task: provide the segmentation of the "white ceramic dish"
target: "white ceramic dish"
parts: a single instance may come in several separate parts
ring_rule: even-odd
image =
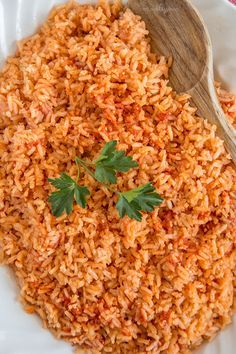
[[[73,350],[71,346],[61,341],[56,340],[48,331],[42,328],[40,320],[35,316],[26,314],[22,309],[17,299],[18,290],[13,277],[6,269],[0,267],[0,354],[72,354]],[[235,40],[236,36],[236,8],[226,0],[193,0],[193,2],[200,11],[207,25],[212,39],[214,56],[215,70],[216,77],[222,81],[230,89],[236,92],[236,44]],[[53,5],[66,2],[63,0],[0,0],[0,66],[4,61],[6,56],[14,52],[15,45],[15,41],[33,33],[42,22]],[[207,343],[197,350],[195,354],[235,354],[236,342],[236,320],[229,326],[216,337],[212,343]]]

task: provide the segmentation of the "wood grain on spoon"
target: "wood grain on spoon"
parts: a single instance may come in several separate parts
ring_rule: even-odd
[[[140,15],[145,22],[151,37],[153,50],[165,56],[172,55],[174,60],[169,79],[172,86],[178,92],[187,92],[191,95],[198,114],[217,126],[217,134],[224,140],[226,147],[236,165],[236,130],[231,126],[222,110],[215,92],[213,74],[213,69],[212,48],[208,32],[201,17],[188,0],[128,0],[128,6],[136,14]]]

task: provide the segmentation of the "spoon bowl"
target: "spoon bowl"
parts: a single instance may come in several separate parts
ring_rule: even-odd
[[[173,64],[170,72],[169,79],[172,86],[177,92],[186,92],[190,94],[193,102],[197,109],[197,114],[207,119],[208,121],[217,126],[217,133],[224,141],[229,154],[236,165],[236,131],[230,124],[221,108],[214,88],[212,46],[208,32],[201,16],[188,0],[129,0],[128,5],[135,14],[140,15],[145,22],[151,37],[153,50],[165,56],[173,56]]]

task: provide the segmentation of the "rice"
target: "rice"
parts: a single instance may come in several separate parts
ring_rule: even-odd
[[[216,91],[220,102],[222,107],[228,118],[231,124],[235,127],[236,127],[236,95],[232,93],[228,92],[221,87],[220,83],[216,82]]]
[[[118,2],[110,5],[103,1],[97,6],[88,5],[84,6],[71,2],[53,9],[46,21],[36,34],[19,42],[17,53],[8,59],[0,75],[0,141],[1,157],[0,180],[0,261],[14,269],[20,289],[20,296],[26,312],[38,314],[45,325],[57,336],[90,353],[188,353],[205,339],[209,339],[230,322],[234,308],[235,271],[236,191],[236,174],[222,141],[217,137],[216,128],[195,113],[189,102],[189,95],[177,95],[168,84],[168,72],[171,60],[151,53],[146,25],[128,9],[122,8]],[[118,188],[124,191],[152,180],[165,202],[153,212],[144,214],[141,222],[119,217],[115,207],[116,197],[85,174],[81,176],[81,183],[89,186],[91,193],[86,210],[76,205],[72,214],[55,218],[51,213],[47,200],[52,188],[46,178],[58,176],[64,170],[74,178],[77,172],[74,160],[77,155],[91,159],[97,155],[104,143],[116,138],[120,147],[139,162],[139,168],[118,176]],[[231,102],[236,98],[217,88],[224,111],[232,118]]]

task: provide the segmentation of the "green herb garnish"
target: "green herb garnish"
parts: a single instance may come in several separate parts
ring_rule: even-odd
[[[87,187],[79,186],[76,181],[73,180],[70,176],[65,173],[61,173],[60,178],[50,179],[49,177],[48,181],[55,187],[60,190],[55,192],[54,192],[49,196],[48,200],[51,205],[51,209],[54,216],[58,217],[61,216],[64,211],[68,214],[67,215],[71,213],[73,208],[73,203],[75,199],[76,204],[79,204],[82,208],[86,208],[86,198],[90,193]]]
[[[125,156],[125,152],[123,151],[116,150],[117,141],[111,141],[106,144],[102,150],[100,155],[97,160],[94,161],[96,165],[95,173],[95,177],[99,182],[104,183],[111,183],[113,184],[117,182],[116,172],[126,172],[133,167],[138,167],[138,163],[129,156]]]
[[[126,192],[119,193],[119,199],[116,206],[118,210],[120,218],[123,218],[127,214],[131,219],[135,219],[138,221],[142,221],[142,215],[140,211],[152,212],[154,209],[154,207],[160,205],[163,201],[159,194],[156,193],[153,186],[150,182],[141,187],[136,188]]]
[[[155,192],[155,188],[150,182],[137,188],[124,192],[120,192],[113,189],[108,185],[117,183],[117,172],[128,172],[131,168],[138,167],[138,163],[129,156],[126,156],[124,151],[116,150],[117,142],[115,141],[111,141],[106,143],[100,154],[96,160],[88,163],[78,157],[76,157],[75,161],[78,167],[78,179],[80,174],[80,167],[84,168],[85,171],[96,180],[104,185],[109,190],[118,195],[118,201],[116,205],[120,217],[123,218],[126,214],[132,219],[139,221],[142,221],[142,211],[146,212],[150,212],[154,210],[154,207],[160,205],[163,200],[158,193]],[[51,184],[59,190],[50,195],[48,200],[50,204],[53,215],[57,217],[62,215],[64,211],[68,214],[72,213],[74,201],[83,208],[85,208],[87,204],[86,199],[90,193],[87,187],[79,185],[75,180],[65,173],[62,173],[60,178],[48,179]]]

